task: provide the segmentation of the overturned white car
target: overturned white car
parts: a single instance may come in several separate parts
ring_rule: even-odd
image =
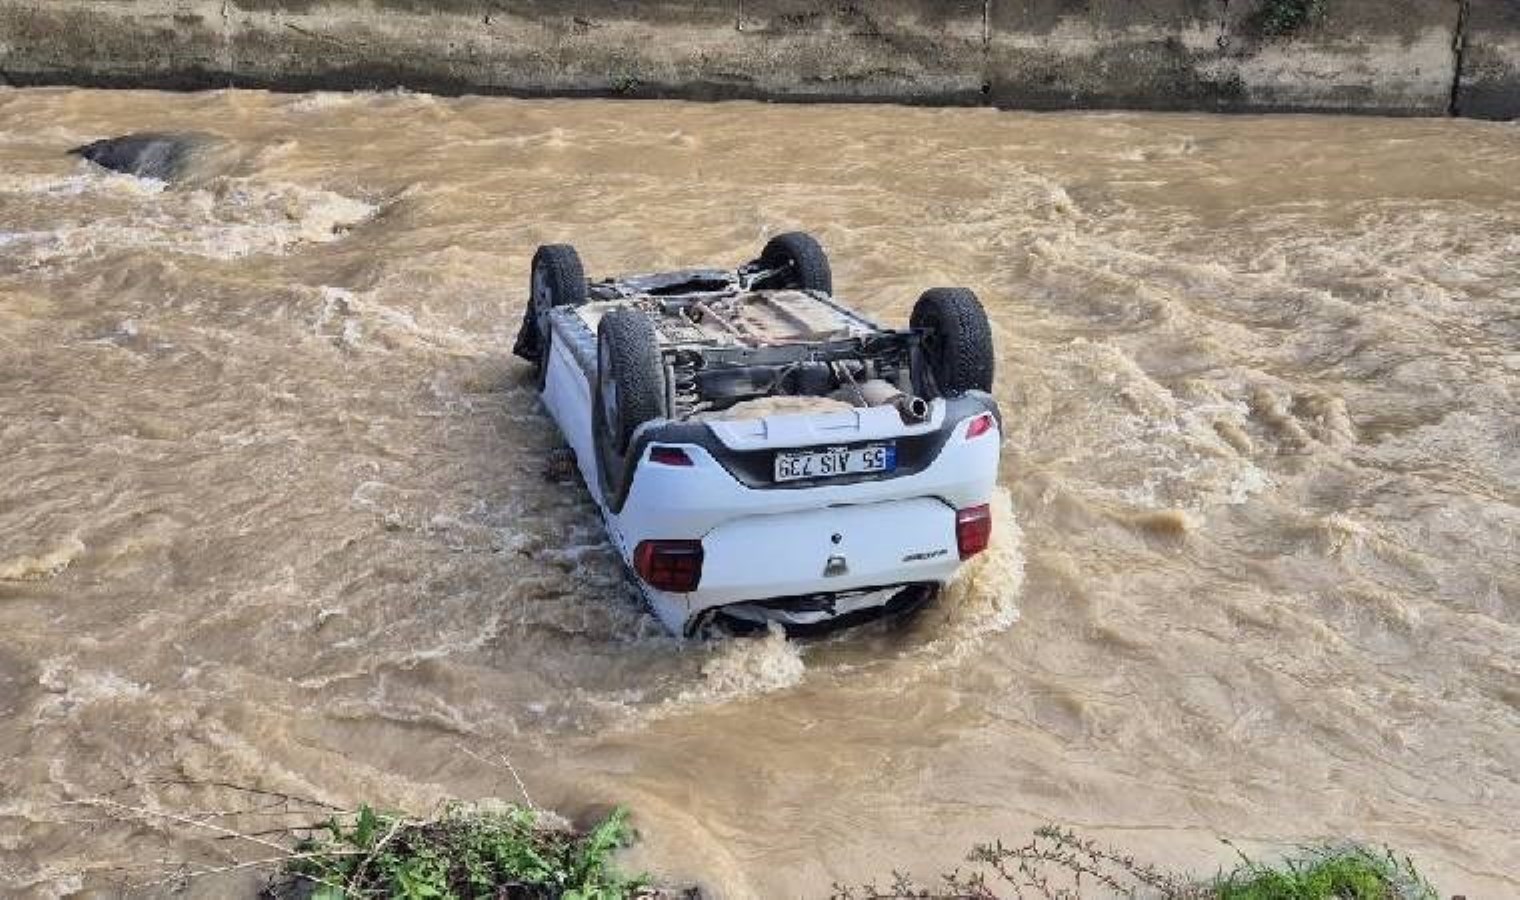
[[[773,238],[757,259],[734,270],[698,269],[588,281],[577,253],[570,245],[540,246],[533,260],[530,299],[514,352],[536,364],[543,402],[559,426],[615,545],[650,606],[671,631],[690,637],[708,630],[746,631],[777,621],[790,631],[814,629],[912,609],[933,598],[964,561],[987,547],[992,525],[989,503],[998,468],[1001,418],[991,391],[994,361],[989,323],[976,295],[963,288],[936,288],[918,298],[907,330],[882,327],[834,299],[828,258],[813,237],[794,232]]]

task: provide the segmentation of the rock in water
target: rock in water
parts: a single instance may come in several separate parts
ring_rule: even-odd
[[[169,182],[177,179],[187,171],[193,155],[211,139],[204,135],[181,133],[142,133],[101,140],[75,148],[69,151],[107,169],[126,174]]]

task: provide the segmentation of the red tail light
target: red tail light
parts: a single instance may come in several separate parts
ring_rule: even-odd
[[[989,505],[984,504],[959,510],[956,516],[956,534],[961,559],[965,560],[985,550],[989,544],[992,528],[992,518]]]
[[[637,545],[634,555],[634,567],[639,577],[654,589],[680,593],[693,592],[700,583],[704,554],[701,542],[694,540],[646,540]]]
[[[693,462],[689,455],[681,448],[672,446],[655,445],[650,448],[649,458],[651,462],[669,466],[681,466],[688,467],[693,466]]]
[[[993,429],[994,421],[992,414],[985,413],[977,416],[970,421],[966,434],[966,440],[971,440],[986,434]]]

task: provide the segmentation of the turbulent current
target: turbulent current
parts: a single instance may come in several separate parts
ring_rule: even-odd
[[[1208,872],[1234,858],[1220,837],[1265,854],[1302,841],[1356,838],[1409,851],[1447,893],[1520,896],[1520,128],[1471,121],[1166,115],[1027,115],[984,110],[318,95],[0,90],[0,893],[42,896],[155,882],[181,861],[214,868],[261,853],[214,830],[292,824],[282,795],[427,812],[444,798],[523,798],[578,818],[626,804],[642,836],[626,863],[730,898],[822,895],[832,883],[949,871],[973,844],[1056,822],[1166,865]],[[965,284],[987,303],[998,349],[997,395],[1007,418],[994,548],[920,617],[802,644],[771,637],[700,645],[665,637],[628,588],[583,488],[544,477],[557,438],[511,348],[536,244],[571,241],[596,274],[747,261],[770,234],[812,230],[831,252],[839,296],[885,321],[900,323],[923,288]],[[65,151],[101,137],[146,130],[215,134],[223,147],[169,185],[101,170]],[[245,870],[192,883],[207,897],[258,883]]]

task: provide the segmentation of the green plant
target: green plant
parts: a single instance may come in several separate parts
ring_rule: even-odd
[[[621,95],[631,93],[639,88],[642,83],[638,77],[630,73],[615,73],[610,78],[610,88],[612,93]]]
[[[1438,894],[1407,857],[1399,858],[1386,848],[1380,853],[1359,844],[1304,848],[1297,857],[1291,857],[1274,866],[1265,865],[1241,854],[1242,863],[1230,872],[1217,876],[1210,884],[1212,895],[1220,900],[1320,900],[1324,898],[1347,900],[1437,900]]]
[[[292,883],[312,884],[311,900],[353,900],[376,897],[434,900],[446,898],[563,898],[567,900],[619,900],[639,893],[646,879],[622,875],[611,862],[612,855],[632,839],[625,810],[617,809],[587,833],[544,825],[536,810],[520,806],[488,809],[452,804],[434,819],[415,820],[362,807],[356,815],[331,818],[312,834],[300,840],[271,894],[286,896]]]
[[[942,875],[936,884],[922,884],[899,872],[888,887],[880,888],[874,883],[859,887],[834,886],[834,900],[997,900],[1002,897],[1077,898],[1089,896],[1159,897],[1168,900],[1439,900],[1434,888],[1420,875],[1411,860],[1351,843],[1300,848],[1297,854],[1270,866],[1240,854],[1240,865],[1206,880],[1163,869],[1055,826],[1037,828],[1031,841],[1011,849],[1000,842],[975,847],[965,860],[971,868]]]

